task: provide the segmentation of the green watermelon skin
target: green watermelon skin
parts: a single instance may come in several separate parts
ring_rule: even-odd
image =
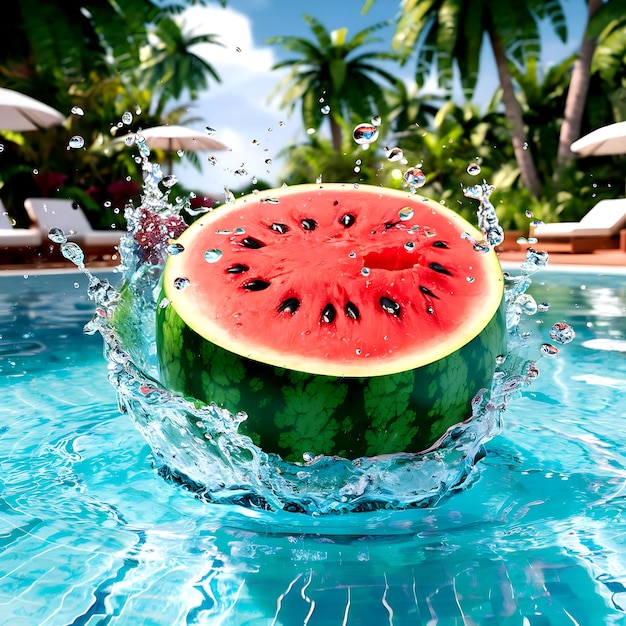
[[[203,403],[213,402],[233,413],[244,411],[250,417],[240,425],[240,432],[247,435],[264,451],[278,453],[284,460],[301,462],[305,453],[335,455],[350,459],[402,452],[421,452],[432,446],[449,428],[471,416],[471,401],[482,388],[490,389],[498,355],[506,354],[506,323],[503,303],[480,333],[457,351],[428,365],[395,374],[356,378],[329,376],[284,369],[246,358],[207,341],[185,324],[172,305],[157,306],[157,349],[161,382],[166,388]]]

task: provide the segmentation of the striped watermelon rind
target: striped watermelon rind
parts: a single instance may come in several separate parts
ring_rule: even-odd
[[[277,453],[286,460],[301,461],[305,453],[333,455],[349,458],[404,452],[421,452],[432,446],[452,427],[470,417],[472,399],[482,389],[490,389],[497,356],[506,353],[505,306],[500,306],[485,328],[463,347],[431,364],[403,372],[371,377],[339,377],[314,374],[276,367],[238,355],[206,340],[187,325],[172,306],[157,306],[157,341],[161,380],[166,388],[178,391],[190,399],[212,402],[233,412],[245,411],[249,417],[240,425],[240,432],[247,435],[264,451]]]

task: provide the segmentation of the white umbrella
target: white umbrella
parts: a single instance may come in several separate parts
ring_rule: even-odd
[[[203,132],[179,125],[164,125],[143,129],[136,134],[141,135],[149,148],[161,149],[169,152],[168,160],[169,170],[171,173],[171,162],[172,152],[181,150],[186,151],[199,151],[203,150],[222,151],[229,150],[228,146],[214,139]]]
[[[21,132],[41,129],[62,124],[65,120],[65,116],[55,109],[29,96],[10,89],[0,88],[0,130],[7,130]]]
[[[592,156],[609,155],[626,154],[626,121],[623,121],[598,128],[574,142],[571,146],[571,150],[583,156]]]

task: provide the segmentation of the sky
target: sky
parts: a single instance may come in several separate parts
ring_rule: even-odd
[[[312,34],[301,15],[308,14],[321,21],[328,30],[347,27],[349,37],[372,24],[393,17],[399,5],[399,0],[376,0],[367,15],[360,13],[365,0],[229,0],[225,9],[216,2],[204,7],[196,6],[189,8],[183,15],[185,30],[197,34],[210,33],[219,35],[222,46],[202,44],[194,48],[195,53],[207,59],[222,78],[221,83],[211,81],[208,90],[189,106],[187,125],[201,131],[207,127],[215,129],[214,138],[229,146],[229,151],[212,153],[199,152],[202,173],[183,162],[176,164],[174,172],[185,186],[198,194],[206,194],[222,200],[225,185],[234,190],[245,187],[256,179],[268,181],[275,186],[282,184],[280,151],[287,143],[304,139],[306,135],[298,109],[291,114],[279,108],[280,94],[270,100],[270,95],[286,73],[270,69],[287,55],[280,46],[265,43],[271,36],[290,35],[312,38]],[[569,39],[565,47],[546,27],[542,61],[547,65],[561,61],[577,47],[582,35],[586,9],[584,0],[562,0],[568,17]],[[497,83],[495,67],[489,57],[488,46],[484,46],[483,63],[477,94],[484,94],[485,101],[492,95]],[[377,32],[381,39],[376,48],[387,49],[393,33],[393,26]],[[436,91],[434,80],[422,87],[423,94]],[[411,65],[398,74],[407,81],[411,80]],[[214,165],[209,162],[209,156],[215,157]]]

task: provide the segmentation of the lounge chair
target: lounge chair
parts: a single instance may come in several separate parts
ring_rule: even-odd
[[[614,249],[621,248],[626,250],[626,232],[620,233],[626,226],[626,198],[601,200],[578,222],[545,223],[531,227],[529,236],[537,238],[539,246],[547,251],[579,253],[590,252],[599,249]]]
[[[48,236],[50,229],[55,228],[61,229],[67,237],[68,241],[74,242],[81,246],[86,255],[109,256],[115,253],[115,249],[119,246],[121,236],[125,233],[121,230],[97,230],[93,229],[81,208],[72,199],[27,198],[24,203],[27,213],[38,226],[41,232],[44,248],[50,249],[49,243],[54,247]]]
[[[38,226],[32,225],[28,228],[17,228],[13,227],[11,220],[2,202],[0,201],[0,257],[17,261],[22,260],[24,256],[30,254],[32,250],[36,250],[42,245],[42,237]]]

